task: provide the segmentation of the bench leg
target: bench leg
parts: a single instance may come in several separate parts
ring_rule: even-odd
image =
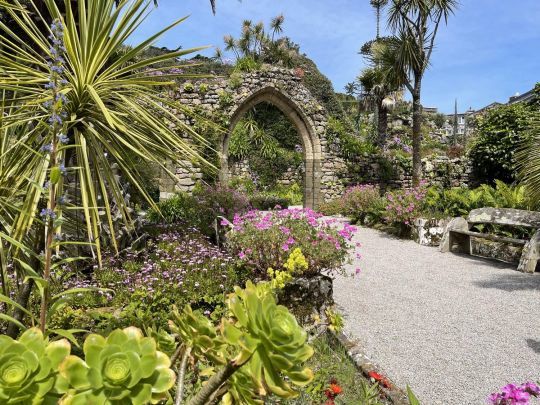
[[[529,242],[524,246],[522,254],[518,268],[519,271],[529,273],[534,273],[537,266],[538,261],[540,258],[540,230],[537,230]]]
[[[463,217],[458,217],[451,220],[447,226],[443,235],[440,246],[439,250],[443,253],[450,252],[454,244],[458,244],[458,252],[471,254],[471,246],[470,237],[467,235],[458,234],[451,231],[456,230],[469,230],[469,226],[467,221]]]
[[[450,234],[450,247],[451,251],[454,246],[456,246],[453,252],[467,254],[469,255],[472,254],[471,237],[463,234],[455,233],[451,231]]]

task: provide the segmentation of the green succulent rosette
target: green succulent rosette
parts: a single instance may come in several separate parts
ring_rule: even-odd
[[[223,323],[223,334],[228,343],[238,345],[241,349],[238,355],[234,360],[237,364],[245,364],[246,371],[251,375],[257,395],[263,396],[267,395],[268,391],[283,398],[290,398],[299,395],[291,385],[303,386],[309,383],[313,377],[312,371],[302,365],[313,355],[313,350],[307,343],[307,334],[287,308],[277,304],[272,294],[265,293],[264,282],[256,286],[248,281],[245,289],[236,288],[235,293],[230,296],[228,306],[236,321]]]
[[[169,389],[175,384],[175,374],[170,368],[171,363],[169,357],[156,349],[156,342],[152,338],[144,337],[140,329],[133,327],[113,331],[107,338],[94,334],[88,336],[83,346],[85,361],[75,356],[68,356],[60,366],[60,375],[65,378],[70,387],[60,404],[69,405],[90,404],[94,405],[125,404],[139,405],[159,402],[167,398]]]
[[[64,339],[53,342],[49,342],[38,328],[31,328],[24,332],[17,341],[5,335],[0,336],[0,404],[33,404],[31,405],[57,403],[59,397],[57,389],[57,369],[60,363],[69,355],[71,347],[68,341]]]
[[[189,305],[186,305],[180,313],[175,306],[172,315],[173,320],[169,321],[169,326],[172,332],[177,335],[184,344],[192,348],[192,355],[201,358],[205,358],[217,364],[222,365],[226,363],[226,345],[224,341],[218,334],[216,328],[209,319],[198,311],[193,311]]]

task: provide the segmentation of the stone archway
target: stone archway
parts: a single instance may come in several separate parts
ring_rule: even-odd
[[[229,178],[229,171],[228,150],[230,137],[236,125],[250,109],[263,102],[272,104],[282,111],[282,112],[295,126],[303,145],[305,169],[304,184],[304,207],[315,208],[319,205],[320,199],[321,177],[321,158],[322,154],[320,140],[316,130],[297,104],[293,100],[290,96],[274,86],[268,86],[257,90],[252,93],[247,95],[243,101],[236,102],[237,108],[233,113],[230,120],[229,130],[222,140],[220,147],[220,181],[227,182]]]
[[[327,201],[341,194],[343,187],[338,179],[335,168],[337,156],[332,151],[326,140],[327,114],[325,110],[302,83],[302,72],[265,65],[262,70],[248,73],[234,74],[229,78],[223,78],[190,82],[181,85],[175,97],[187,107],[205,110],[211,113],[219,113],[228,125],[228,130],[221,140],[218,151],[220,159],[220,179],[223,183],[229,179],[229,165],[228,150],[231,132],[239,121],[251,108],[263,102],[274,104],[296,127],[303,144],[305,166],[304,189],[304,206],[311,208],[317,208],[321,202]],[[185,167],[177,170],[182,189],[188,192],[193,183]],[[189,117],[185,116],[186,122],[191,123]]]

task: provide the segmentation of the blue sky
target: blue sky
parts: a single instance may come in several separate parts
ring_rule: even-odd
[[[425,76],[423,87],[423,105],[437,107],[444,112],[453,112],[456,97],[459,109],[480,108],[494,101],[506,102],[509,96],[529,90],[540,80],[540,0],[462,0],[456,13],[440,31],[431,66]],[[238,36],[242,20],[247,19],[267,22],[280,12],[285,14],[285,34],[301,46],[301,50],[316,62],[320,70],[331,79],[337,91],[342,91],[345,84],[355,78],[365,64],[357,53],[361,45],[375,36],[375,15],[367,0],[242,0],[218,0],[217,16],[212,15],[208,0],[160,0],[160,5],[148,18],[133,39],[134,43],[180,17],[190,15],[189,19],[162,38],[157,45],[175,48],[181,45],[185,48],[206,45],[222,46],[224,35],[228,33]],[[207,50],[204,54],[211,55],[214,50]]]

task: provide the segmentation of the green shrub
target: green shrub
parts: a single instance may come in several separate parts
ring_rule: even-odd
[[[348,188],[342,197],[329,203],[323,204],[321,211],[327,215],[334,215],[339,214],[348,216],[361,223],[363,223],[367,216],[372,210],[375,205],[381,198],[380,191],[376,186],[368,185],[359,185]]]
[[[259,210],[270,210],[278,208],[288,208],[291,203],[289,199],[269,194],[262,193],[258,193],[251,197],[250,201],[253,208]]]
[[[219,101],[219,105],[223,108],[225,108],[229,106],[233,103],[233,95],[229,92],[222,90],[221,89],[218,93]]]
[[[253,58],[250,56],[244,56],[244,57],[237,59],[236,63],[235,64],[235,69],[236,71],[245,72],[250,72],[258,70],[261,68],[261,63],[257,61]]]
[[[424,203],[424,209],[425,215],[436,217],[448,217],[467,216],[471,210],[484,207],[508,208],[512,208],[529,210],[538,208],[538,204],[536,204],[529,198],[525,187],[521,186],[510,186],[498,180],[495,180],[496,187],[484,185],[474,189],[461,188],[441,189],[437,187],[433,187],[428,190]]]
[[[230,76],[228,82],[229,86],[233,89],[236,89],[240,87],[242,83],[242,74],[238,71],[234,71]]]
[[[209,89],[207,84],[205,83],[203,83],[199,85],[199,92],[202,96],[203,95],[207,93]]]
[[[510,183],[516,181],[518,170],[515,154],[530,137],[529,129],[534,115],[538,116],[538,110],[523,103],[501,106],[487,112],[485,116],[478,119],[476,133],[477,137],[474,142],[469,153],[476,180],[481,183],[492,184],[495,179]]]
[[[250,209],[251,206],[248,197],[244,194],[229,187],[218,185],[213,186],[201,186],[193,191],[193,196],[186,193],[177,193],[172,197],[158,204],[159,211],[153,209],[148,212],[148,218],[151,223],[156,224],[183,224],[196,228],[208,236],[215,236],[216,228],[216,220],[220,217],[224,217],[231,220],[236,213],[243,213]]]
[[[193,84],[190,82],[188,82],[184,84],[183,88],[185,92],[190,93],[194,92],[195,89]]]
[[[158,209],[150,209],[147,214],[147,217],[150,222],[156,224],[164,224],[187,223],[195,225],[197,224],[198,203],[194,197],[186,193],[178,192],[173,196],[157,204]]]

